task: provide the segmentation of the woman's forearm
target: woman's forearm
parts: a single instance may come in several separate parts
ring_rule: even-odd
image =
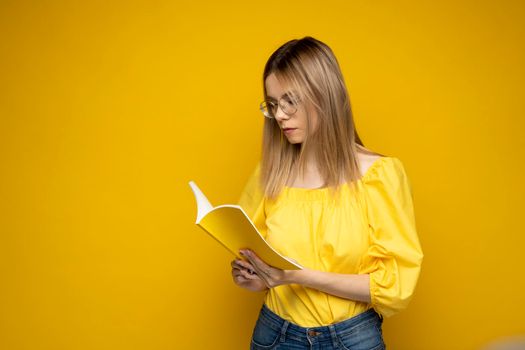
[[[367,274],[344,274],[325,272],[305,268],[301,270],[287,270],[286,283],[298,284],[346,299],[370,303],[370,276]]]

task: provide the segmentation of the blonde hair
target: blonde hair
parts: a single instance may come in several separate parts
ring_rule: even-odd
[[[261,169],[261,185],[267,198],[276,198],[290,179],[306,169],[305,153],[313,149],[319,170],[324,181],[324,186],[332,188],[335,193],[341,184],[348,181],[352,186],[360,177],[360,168],[357,156],[358,144],[364,153],[378,154],[365,149],[355,128],[348,92],[337,60],[331,49],[319,40],[307,36],[301,39],[290,40],[277,49],[269,58],[264,68],[263,81],[264,99],[268,99],[265,81],[273,73],[279,82],[292,89],[304,106],[314,108],[318,120],[315,132],[311,131],[312,117],[308,112],[311,108],[306,108],[307,130],[305,140],[300,144],[292,144],[285,139],[279,126],[275,119],[265,119],[263,133]]]

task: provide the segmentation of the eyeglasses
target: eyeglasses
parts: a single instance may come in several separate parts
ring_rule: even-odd
[[[277,103],[275,100],[266,100],[260,103],[260,109],[264,116],[265,117],[270,119],[274,119],[279,106],[286,115],[290,116],[294,114],[297,110],[300,100],[296,97],[288,95],[284,95],[286,96],[281,97]]]

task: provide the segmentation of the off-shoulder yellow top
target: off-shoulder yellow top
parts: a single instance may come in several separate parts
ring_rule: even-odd
[[[357,182],[358,191],[354,192],[348,183],[340,187],[340,199],[335,201],[328,188],[313,189],[285,187],[278,197],[271,201],[263,196],[259,183],[259,165],[255,170],[244,188],[239,203],[252,219],[262,234],[273,247],[282,254],[296,260],[305,267],[328,272],[355,274],[370,274],[371,304],[349,300],[295,284],[278,286],[267,291],[265,303],[274,312],[286,320],[304,327],[323,326],[342,321],[363,312],[372,307],[386,318],[406,307],[413,294],[419,276],[423,255],[416,229],[411,186],[402,162],[396,157],[379,157]]]

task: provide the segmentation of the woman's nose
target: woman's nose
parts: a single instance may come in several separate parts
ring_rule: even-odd
[[[278,120],[284,120],[289,119],[290,115],[289,117],[282,109],[280,105],[279,105],[275,114],[275,118]]]

